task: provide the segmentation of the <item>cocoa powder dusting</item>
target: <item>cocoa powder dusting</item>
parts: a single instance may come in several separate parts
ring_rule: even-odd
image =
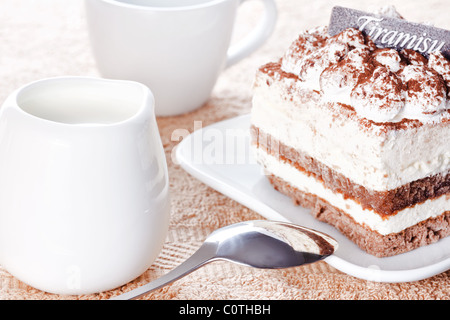
[[[407,104],[409,114],[415,114],[418,120],[420,115],[444,115],[448,109],[447,95],[450,99],[450,63],[442,54],[434,53],[430,55],[430,61],[419,53],[410,49],[397,50],[388,48],[377,48],[372,40],[357,29],[349,28],[334,36],[330,37],[326,32],[326,27],[301,34],[291,46],[277,65],[271,65],[272,68],[280,68],[277,72],[282,78],[293,78],[294,74],[302,81],[310,81],[313,75],[319,75],[320,90],[322,94],[332,95],[339,89],[348,88],[355,91],[354,98],[361,107],[357,111],[364,118],[366,113],[370,115],[377,115],[377,107],[380,113],[379,120],[375,118],[367,118],[380,122],[391,122]],[[406,122],[400,118],[394,121]],[[446,120],[441,116],[440,121]],[[389,108],[392,112],[386,113]]]

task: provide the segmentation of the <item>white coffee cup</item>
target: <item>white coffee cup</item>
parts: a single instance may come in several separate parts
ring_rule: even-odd
[[[149,268],[159,254],[165,240],[169,219],[169,187],[166,160],[155,119],[153,96],[147,87],[137,82],[78,77],[61,77],[40,80],[16,90],[5,100],[0,113],[0,264],[15,277],[40,290],[60,294],[86,294],[113,289],[136,278]]]
[[[91,44],[98,68],[102,76],[109,78],[133,80],[147,85],[155,95],[157,116],[168,116],[186,113],[203,105],[209,98],[220,72],[226,67],[234,64],[260,47],[270,35],[274,28],[277,17],[275,0],[261,0],[265,7],[263,16],[253,31],[236,44],[230,45],[237,9],[244,0],[85,0]]]

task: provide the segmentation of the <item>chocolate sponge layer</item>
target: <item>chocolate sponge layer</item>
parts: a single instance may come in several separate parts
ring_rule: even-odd
[[[318,220],[329,224],[333,226],[362,249],[368,253],[378,257],[385,257],[407,252],[416,248],[434,243],[450,234],[450,211],[447,211],[438,217],[425,220],[398,233],[394,233],[386,235],[382,235],[363,226],[355,222],[352,218],[322,199],[311,194],[302,192],[281,179],[268,173],[267,175],[269,180],[276,190],[292,198],[293,202],[297,205],[311,209],[311,214]]]

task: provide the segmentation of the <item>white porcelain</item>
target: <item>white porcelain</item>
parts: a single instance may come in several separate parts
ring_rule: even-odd
[[[189,173],[211,187],[260,214],[267,219],[290,222],[317,230],[329,235],[338,241],[339,247],[335,254],[325,259],[328,264],[343,272],[356,277],[374,282],[405,282],[421,280],[435,275],[450,269],[450,237],[445,238],[433,244],[396,256],[384,258],[378,258],[366,253],[345,237],[338,230],[327,224],[314,219],[308,209],[296,206],[292,203],[291,199],[275,190],[270,184],[253,157],[250,147],[250,138],[249,134],[250,116],[246,115],[216,123],[204,128],[199,128],[188,136],[179,135],[182,140],[176,148],[176,152],[173,158]]]
[[[157,116],[168,116],[186,113],[203,105],[209,98],[220,72],[226,67],[234,64],[260,47],[270,35],[275,25],[277,16],[275,0],[261,0],[265,8],[264,14],[259,23],[248,36],[230,47],[230,43],[237,10],[242,0],[85,0],[91,44],[98,68],[102,76],[109,78],[133,80],[147,85],[155,95]]]
[[[41,80],[27,85],[12,93],[3,104],[0,116],[0,264],[15,277],[40,290],[61,294],[87,294],[112,289],[133,280],[149,268],[159,254],[166,237],[169,219],[169,190],[167,167],[154,113],[154,98],[147,87],[135,82],[79,77],[62,77]]]

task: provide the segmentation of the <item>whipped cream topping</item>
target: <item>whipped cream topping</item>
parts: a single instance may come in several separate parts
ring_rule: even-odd
[[[285,72],[296,75],[299,79],[299,87],[321,92],[321,96],[324,102],[338,102],[351,106],[359,116],[377,122],[398,122],[404,119],[415,119],[425,123],[441,121],[446,112],[450,107],[450,62],[438,51],[431,53],[428,59],[417,52],[409,49],[405,49],[399,52],[395,49],[383,48],[377,48],[371,39],[359,30],[350,28],[332,37],[327,34],[327,27],[319,27],[302,33],[291,45],[281,59],[281,69]]]

